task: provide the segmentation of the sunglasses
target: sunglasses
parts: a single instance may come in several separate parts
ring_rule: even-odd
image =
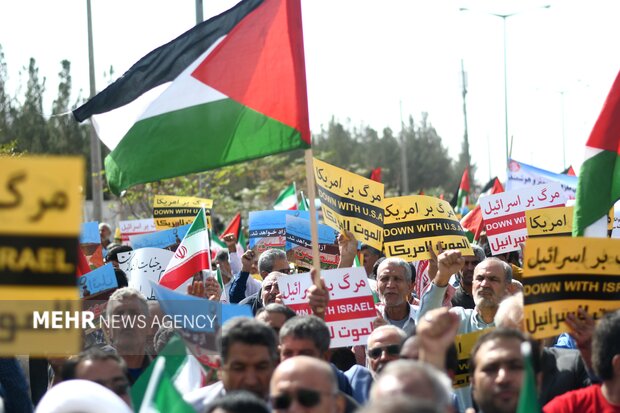
[[[321,401],[321,392],[314,390],[300,388],[296,392],[286,393],[282,393],[275,396],[271,396],[270,399],[273,409],[278,410],[285,410],[289,408],[295,399],[297,400],[300,405],[307,408],[311,408],[317,406]],[[325,394],[334,395],[331,393],[323,393]]]
[[[401,346],[397,344],[393,344],[395,345],[390,345],[382,347],[376,347],[367,351],[368,356],[373,359],[376,359],[380,357],[384,351],[391,356],[397,356],[400,354]]]

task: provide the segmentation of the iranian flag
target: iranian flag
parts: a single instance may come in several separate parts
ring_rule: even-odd
[[[204,270],[211,270],[211,258],[209,246],[209,230],[206,224],[206,218],[205,209],[202,207],[185,236],[175,252],[166,269],[159,280],[159,284],[172,290],[177,288],[198,272]]]
[[[273,210],[298,210],[298,205],[295,182],[280,192],[273,206]]]
[[[620,73],[614,83],[586,144],[586,158],[580,169],[575,203],[573,225],[573,236],[580,236],[603,237],[607,236],[607,214],[610,209],[620,197]]]
[[[483,227],[483,222],[482,215],[479,204],[477,202],[476,206],[463,217],[460,222],[470,242],[479,240]],[[497,177],[489,181],[481,191],[480,197],[492,194],[500,193],[505,190]]]
[[[244,0],[231,9],[198,25],[170,42],[152,51],[132,66],[123,76],[72,113],[79,122],[92,117],[99,137],[112,152],[105,159],[106,176],[111,190],[116,194],[134,185],[211,169],[291,150],[310,147],[311,140],[308,119],[306,82],[300,0]]]

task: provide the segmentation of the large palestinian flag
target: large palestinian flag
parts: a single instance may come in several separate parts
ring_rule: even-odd
[[[586,158],[580,169],[574,212],[573,227],[573,236],[594,236],[605,237],[607,233],[607,224],[606,217],[608,212],[620,197],[620,73],[615,81],[594,127],[586,144]]]
[[[309,147],[311,141],[309,128],[300,0],[245,0],[226,12],[198,25],[169,43],[147,54],[119,79],[74,112],[75,119],[82,121],[94,115],[94,122],[100,138],[112,151],[105,161],[106,174],[111,191],[117,193],[133,185],[215,168],[290,150]]]

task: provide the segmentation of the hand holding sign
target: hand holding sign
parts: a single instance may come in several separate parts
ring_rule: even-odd
[[[314,284],[309,287],[307,291],[308,301],[314,315],[319,317],[324,318],[325,314],[325,309],[329,302],[329,292],[327,289],[324,279],[321,278],[321,289]],[[312,268],[311,273],[312,280],[314,278],[314,274],[316,270]]]

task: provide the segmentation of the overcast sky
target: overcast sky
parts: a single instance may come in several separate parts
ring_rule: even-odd
[[[302,0],[311,130],[316,133],[332,117],[351,126],[368,125],[380,131],[387,125],[398,132],[402,114],[418,120],[425,111],[453,157],[458,157],[463,136],[463,119],[460,70],[463,59],[468,81],[467,106],[471,152],[478,169],[477,180],[484,184],[491,174],[505,178],[503,52],[503,20],[488,13],[517,13],[506,19],[509,133],[513,138],[513,159],[558,172],[563,169],[563,140],[565,144],[566,163],[578,167],[582,162],[584,145],[611,85],[620,68],[617,41],[620,37],[620,2],[612,0],[556,0],[552,1],[472,0]],[[31,56],[37,60],[41,75],[47,78],[46,111],[56,95],[61,59],[71,60],[75,92],[89,90],[85,0],[4,0],[0,20],[0,39],[9,71],[9,87],[15,89],[20,82],[19,72]],[[92,0],[95,58],[98,91],[107,84],[102,74],[112,65],[117,77],[149,51],[177,36],[195,24],[195,0]],[[235,0],[204,0],[205,19],[234,5]]]

